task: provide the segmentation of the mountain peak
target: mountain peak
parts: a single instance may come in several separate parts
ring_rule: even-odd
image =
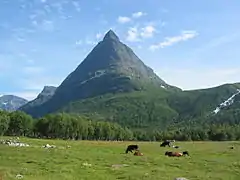
[[[103,39],[104,40],[111,40],[109,39],[114,40],[115,40],[119,41],[119,37],[116,35],[114,31],[110,29],[105,35]]]
[[[52,96],[55,92],[55,91],[57,88],[58,87],[50,86],[44,86],[43,90],[42,91],[39,95],[42,96]]]
[[[155,89],[177,89],[169,85],[157,76],[151,68],[145,65],[133,51],[131,48],[121,42],[117,35],[110,29],[105,35],[102,41],[97,44],[77,68],[66,77],[54,93],[50,94],[48,101],[41,101],[34,106],[30,106],[24,109],[24,111],[34,116],[44,115],[56,111],[60,108],[71,102],[104,95],[109,94],[124,93],[136,91],[145,91]],[[46,97],[45,93],[43,97]]]
[[[13,95],[4,95],[0,97],[0,110],[13,111],[17,110],[20,107],[24,105],[28,102],[26,99]]]

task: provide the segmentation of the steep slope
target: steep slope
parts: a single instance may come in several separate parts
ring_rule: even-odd
[[[145,65],[135,54],[130,48],[121,42],[114,32],[111,29],[105,36],[102,41],[98,43],[84,60],[62,83],[56,90],[55,94],[48,101],[43,104],[25,108],[24,111],[34,116],[39,116],[56,111],[70,102],[93,97],[110,93],[114,94],[118,93],[151,90],[156,88],[169,90],[170,91],[180,91],[180,89],[169,85],[155,74],[152,69]]]
[[[232,99],[231,103],[229,104],[228,105],[234,105],[234,97],[238,95],[238,92],[240,88],[240,84],[235,83],[237,84],[225,84],[217,87],[205,89],[196,90],[188,91],[184,91],[176,93],[168,97],[168,103],[170,107],[174,109],[183,117],[194,117],[206,115],[214,114],[218,111],[224,107],[224,103],[226,105],[225,107],[227,107],[226,101]]]
[[[240,89],[237,89],[237,92],[233,94],[233,95],[223,102],[218,105],[213,112],[216,114],[219,113],[222,109],[226,109],[225,108],[230,106],[233,105],[235,99],[237,99],[237,97],[238,97],[240,93]]]
[[[127,93],[115,94],[117,95],[108,94],[101,96],[86,99],[73,102],[70,103],[63,108],[62,108],[57,112],[64,112],[76,114],[83,114],[90,117],[94,119],[104,120],[118,123],[124,126],[132,128],[159,128],[163,128],[173,122],[173,120],[178,118],[178,113],[173,109],[168,106],[166,99],[169,95],[169,91],[161,90],[161,89],[157,92],[151,92],[143,91]]]
[[[4,96],[0,96],[0,109],[3,110],[10,111],[14,111],[28,102],[26,99],[12,95],[2,95]]]
[[[176,124],[181,124],[185,125],[190,122],[195,122],[195,124],[211,123],[223,123],[240,124],[240,95],[238,90],[240,84],[226,84],[221,86],[207,89],[195,90],[190,91],[172,92],[165,91],[162,89],[156,92],[137,92],[114,95],[108,95],[96,97],[69,103],[69,104],[59,110],[59,112],[65,112],[70,113],[83,114],[99,119],[117,122],[132,128],[149,128],[152,130],[156,128],[165,128],[170,125]],[[220,106],[220,110],[216,115],[215,109]],[[227,101],[232,103],[223,103]]]
[[[34,100],[30,101],[24,105],[19,108],[19,110],[24,111],[26,109],[28,109],[35,106],[39,106],[48,101],[54,94],[57,88],[58,87],[50,86],[45,86],[41,92]]]

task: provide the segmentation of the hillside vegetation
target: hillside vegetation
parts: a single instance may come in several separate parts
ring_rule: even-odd
[[[216,115],[213,111],[223,102],[232,96],[236,91],[236,87],[239,87],[239,83],[234,85],[225,85],[214,88],[194,91],[170,92],[162,90],[147,92],[137,92],[114,95],[108,94],[108,95],[72,102],[59,110],[58,112],[64,112],[78,114],[82,114],[99,119],[115,122],[128,127],[135,128],[165,129],[165,128],[174,123],[186,122],[186,125],[190,123],[204,124],[206,122],[212,122],[216,124],[228,124],[226,123],[236,124],[240,124],[240,106],[239,95],[236,96],[232,104],[222,108]]]

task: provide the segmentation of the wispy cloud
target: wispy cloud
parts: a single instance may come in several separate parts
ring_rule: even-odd
[[[15,38],[17,39],[17,41],[21,42],[25,42],[26,40],[26,39],[19,37]]]
[[[138,12],[133,13],[131,17],[125,16],[119,16],[117,20],[119,24],[120,23],[123,24],[133,21],[131,20],[135,18],[136,19],[146,15],[148,14],[140,11]]]
[[[96,45],[98,43],[95,41],[91,41],[93,40],[86,39],[85,42],[87,45]]]
[[[101,38],[102,38],[104,34],[106,34],[108,30],[103,33],[100,33],[100,32],[95,35],[96,36],[89,38],[91,37],[87,37],[84,42],[85,44],[93,46],[91,45],[97,45],[97,44]],[[79,45],[82,44],[82,41],[80,41]]]
[[[131,21],[131,18],[124,16],[119,16],[117,20],[118,22],[122,24],[127,23]]]
[[[75,45],[79,46],[80,44],[81,46],[82,42],[81,40],[77,40],[75,43]]]
[[[76,10],[76,11],[80,12],[81,10],[79,2],[75,1],[72,2],[72,3]]]
[[[30,75],[43,73],[45,69],[43,67],[31,66],[26,66],[28,67],[24,67],[22,71],[26,74]]]
[[[155,32],[157,31],[153,25],[147,25],[147,26],[140,28],[134,27],[130,27],[128,31],[127,30],[127,35],[126,40],[130,42],[138,42],[146,38],[150,38],[153,37]]]
[[[100,40],[99,39],[103,36],[101,33],[97,33],[96,35],[96,39]]]
[[[32,21],[33,26],[38,29],[45,31],[51,32],[55,30],[54,24],[53,21],[44,19],[45,20],[39,21],[40,22],[33,20],[35,21]]]
[[[194,38],[199,35],[198,34],[196,31],[183,31],[180,35],[171,37],[166,37],[164,41],[159,43],[155,45],[151,45],[149,49],[153,51],[158,49],[160,48],[164,48],[170,46],[171,46],[180,42],[189,40],[190,39]]]
[[[144,38],[152,37],[154,33],[155,31],[156,33],[156,31],[155,27],[154,27],[150,25],[147,26],[142,28],[141,31],[142,29],[141,36]]]
[[[138,29],[136,27],[132,27],[128,29],[130,30],[127,31],[127,35],[126,40],[130,42],[136,42],[140,41]]]
[[[138,11],[140,12],[136,12],[132,14],[132,17],[135,18],[139,18],[145,15],[147,15],[147,13],[142,12]]]
[[[214,38],[210,40],[206,43],[204,43],[204,45],[197,49],[196,49],[194,53],[198,53],[203,52],[208,50],[212,50],[210,49],[218,47],[220,46],[228,44],[226,43],[231,43],[235,41],[239,41],[240,39],[240,34],[239,32],[235,32],[230,34],[229,34]]]

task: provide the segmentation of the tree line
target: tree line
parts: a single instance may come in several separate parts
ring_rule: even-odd
[[[62,113],[50,114],[38,119],[34,119],[29,115],[21,111],[8,112],[4,111],[0,111],[0,135],[15,136],[23,136],[37,138],[63,139],[84,140],[123,140],[154,141],[161,141],[167,139],[173,139],[181,141],[190,141],[188,140],[199,141],[211,140],[213,141],[236,140],[240,140],[240,124],[218,124],[210,123],[200,124],[192,124],[192,121],[177,124],[173,124],[163,130],[132,129],[129,127],[124,127],[116,123],[107,121],[100,121],[84,116]]]

